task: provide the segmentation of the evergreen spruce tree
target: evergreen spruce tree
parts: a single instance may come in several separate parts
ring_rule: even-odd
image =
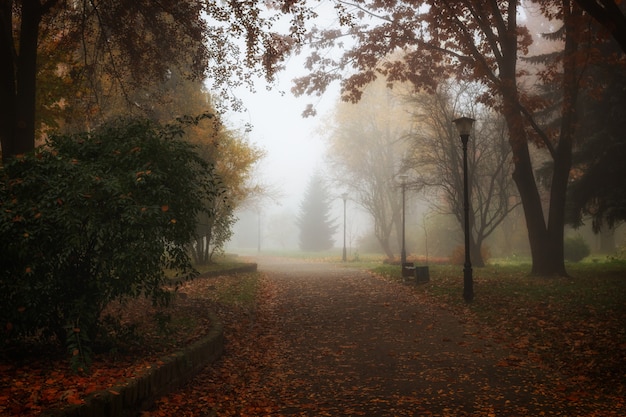
[[[334,243],[333,236],[337,229],[334,219],[330,219],[330,197],[327,190],[325,182],[320,174],[315,174],[310,180],[306,190],[305,195],[300,207],[300,211],[297,221],[300,230],[299,245],[301,250],[306,251],[320,251],[332,248]]]

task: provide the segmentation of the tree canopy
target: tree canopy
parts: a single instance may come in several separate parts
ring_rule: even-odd
[[[273,14],[265,12],[265,5],[256,1],[208,2],[193,0],[168,0],[156,2],[145,0],[93,0],[85,2],[69,2],[57,0],[21,0],[1,2],[0,10],[0,141],[4,159],[32,150],[35,144],[37,98],[43,104],[63,107],[69,98],[74,103],[77,95],[85,105],[83,115],[88,116],[105,97],[108,89],[117,88],[125,98],[143,86],[165,79],[172,69],[178,68],[185,77],[199,79],[209,78],[217,91],[226,95],[231,86],[250,82],[252,73],[271,79],[294,37],[280,36],[272,31]],[[47,69],[48,80],[56,79],[63,84],[63,89],[50,89],[54,83],[47,83],[46,88],[37,88],[42,76],[41,69]]]
[[[626,14],[624,10],[624,2],[620,0],[575,0],[581,7],[610,32],[613,37],[619,44],[622,51],[626,53]]]
[[[409,147],[407,139],[411,130],[411,120],[401,98],[394,92],[387,89],[381,80],[366,87],[360,103],[338,103],[333,116],[332,124],[328,130],[328,143],[327,158],[332,169],[334,182],[347,189],[357,204],[367,212],[373,220],[375,237],[387,257],[394,258],[394,247],[401,247],[401,201],[397,176],[400,172],[402,160]],[[397,238],[398,245],[393,244],[393,238]]]
[[[472,108],[471,112],[477,119],[468,146],[468,169],[470,194],[470,247],[473,266],[484,266],[482,251],[486,239],[497,229],[519,200],[511,176],[512,163],[505,122],[500,115],[476,103],[475,95],[480,93],[479,85],[442,83],[435,94],[412,94],[408,99],[415,126],[411,136],[411,149],[403,163],[406,170],[411,173],[412,182],[427,190],[432,196],[430,205],[439,212],[454,215],[462,232],[464,223],[463,166],[459,135],[452,121],[455,114],[459,114],[459,107]]]
[[[591,31],[590,19],[573,0],[522,2],[518,0],[485,1],[471,0],[450,1],[386,2],[360,0],[351,3],[337,2],[340,6],[342,28],[317,29],[310,32],[308,40],[314,49],[306,61],[307,75],[296,80],[293,90],[296,94],[321,94],[331,82],[340,80],[344,99],[357,102],[361,97],[364,87],[377,78],[385,78],[389,83],[404,81],[412,83],[416,90],[433,91],[440,82],[453,78],[460,81],[472,81],[481,84],[485,90],[478,100],[501,113],[505,117],[514,166],[513,177],[522,201],[533,262],[532,272],[540,275],[566,274],[563,253],[566,194],[572,160],[578,109],[576,105],[579,92],[589,79],[585,69],[589,59],[603,59],[594,47],[598,40],[598,32]],[[523,20],[525,7],[530,7],[552,21],[557,30],[552,37],[559,47],[552,65],[542,66],[520,65],[520,58],[529,54],[533,39]],[[531,155],[532,144],[541,150],[553,162],[547,185],[549,196],[545,201],[534,173],[536,163]],[[540,95],[531,87],[538,83],[559,85],[559,95],[551,99]],[[540,111],[551,107],[550,117],[540,116]]]
[[[616,71],[614,66],[601,61],[589,68],[601,88],[595,88],[587,92],[582,98],[580,105],[582,114],[578,136],[579,144],[574,154],[574,168],[568,195],[568,221],[579,227],[590,218],[594,229],[599,232],[605,232],[626,220],[626,166],[623,162],[626,157],[626,141],[623,133],[626,128],[626,69]],[[615,51],[615,47],[607,43],[604,47],[609,51]],[[591,97],[598,93],[599,98]]]

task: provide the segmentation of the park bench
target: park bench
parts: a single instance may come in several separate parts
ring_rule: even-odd
[[[429,276],[429,266],[415,266],[413,262],[406,262],[402,264],[402,275],[403,279],[406,278],[414,278],[416,283],[422,283],[429,282],[430,277]]]

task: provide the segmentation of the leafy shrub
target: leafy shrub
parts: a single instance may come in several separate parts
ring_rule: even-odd
[[[579,262],[590,254],[590,248],[581,236],[579,235],[573,237],[568,237],[564,239],[564,259],[571,262]]]
[[[179,279],[190,277],[195,273],[184,247],[194,236],[196,215],[204,210],[203,201],[217,196],[216,180],[211,167],[196,155],[192,146],[182,140],[184,123],[163,127],[139,120],[120,120],[101,127],[90,133],[52,137],[47,145],[30,154],[17,156],[0,169],[0,292],[3,298],[0,308],[4,331],[0,333],[0,339],[27,336],[54,336],[74,349],[93,338],[101,311],[111,300],[142,296],[151,297],[154,303],[167,303],[169,293],[164,288],[164,269],[175,270]]]

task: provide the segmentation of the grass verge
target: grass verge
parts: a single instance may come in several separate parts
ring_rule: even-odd
[[[463,299],[463,275],[462,266],[430,266],[430,283],[417,285],[412,289],[440,305],[444,305],[462,315],[470,315],[496,338],[515,350],[520,358],[540,363],[563,372],[566,377],[574,381],[585,382],[598,389],[623,395],[626,391],[626,262],[616,261],[601,263],[568,264],[569,278],[559,277],[542,278],[529,276],[530,266],[526,264],[495,265],[474,269],[475,300],[467,305]],[[402,280],[399,266],[381,265],[371,270],[394,280]]]

